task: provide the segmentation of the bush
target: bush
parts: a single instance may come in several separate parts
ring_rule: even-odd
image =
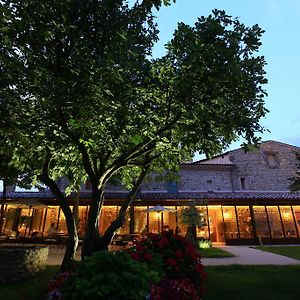
[[[197,241],[198,247],[201,249],[205,249],[210,248],[212,247],[212,243],[211,241],[207,239],[202,238],[198,240]]]
[[[159,279],[158,273],[149,269],[149,267],[145,264],[137,262],[131,259],[128,253],[122,252],[115,253],[106,251],[101,251],[88,258],[83,262],[75,273],[71,276],[62,289],[63,294],[62,299],[71,300],[102,300],[106,299],[115,300],[119,299],[138,300],[145,299],[148,293],[149,295],[150,285],[157,282]]]
[[[196,290],[199,297],[202,293],[203,282],[207,276],[203,269],[204,269],[200,259],[200,254],[195,244],[191,242],[179,235],[175,235],[168,232],[164,233],[159,235],[155,234],[148,234],[148,236],[140,241],[138,241],[128,251],[133,259],[138,261],[147,263],[152,269],[158,271],[161,275],[163,279],[161,280],[168,279],[173,280],[179,286],[183,283],[190,283]],[[175,298],[178,299],[189,299],[187,298]],[[189,298],[193,300],[198,298]]]
[[[193,284],[188,279],[174,280],[166,278],[164,278],[157,284],[151,287],[150,294],[150,299],[153,300],[162,300],[160,299],[169,300],[200,300],[200,298]]]

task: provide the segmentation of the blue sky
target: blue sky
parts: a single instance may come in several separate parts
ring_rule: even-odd
[[[264,55],[268,64],[265,69],[267,73],[266,76],[269,82],[265,87],[268,93],[268,97],[266,97],[266,106],[270,111],[265,119],[261,119],[261,124],[270,130],[262,135],[262,140],[275,140],[295,145],[300,147],[300,109],[299,105],[300,99],[300,61],[299,57],[300,39],[300,0],[254,0],[250,1],[242,0],[177,0],[176,3],[168,7],[163,7],[157,14],[157,21],[160,32],[160,40],[154,49],[154,56],[159,57],[165,53],[164,44],[171,39],[178,22],[182,22],[193,25],[199,16],[207,16],[214,8],[225,10],[227,14],[238,18],[248,26],[257,24],[266,31],[261,40],[263,44],[259,53],[260,55]],[[230,149],[239,147],[240,141],[231,145]]]

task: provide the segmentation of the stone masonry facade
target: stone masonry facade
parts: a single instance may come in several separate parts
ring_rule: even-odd
[[[259,148],[246,152],[242,149],[239,149],[227,152],[220,156],[212,159],[181,165],[178,178],[177,185],[179,192],[227,192],[250,191],[289,191],[289,187],[292,182],[288,179],[294,176],[297,169],[297,162],[295,152],[300,151],[300,148],[279,142],[271,141],[267,141],[260,144]],[[156,191],[167,192],[168,188],[168,183],[151,181],[143,184],[141,191]]]

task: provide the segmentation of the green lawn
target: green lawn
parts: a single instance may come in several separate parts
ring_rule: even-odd
[[[54,275],[58,271],[59,266],[47,266],[46,270],[38,274],[38,276],[32,279],[25,280],[19,283],[12,284],[3,286],[0,286],[0,299],[11,300],[40,300],[44,299],[44,294],[46,290],[49,281]]]
[[[299,299],[300,291],[299,278],[300,270],[300,266],[246,266],[235,265],[231,266],[215,266],[205,267],[208,274],[208,279],[205,285],[207,291],[202,300],[247,300],[251,299],[276,300],[281,300],[285,299],[294,300]],[[21,283],[9,285],[4,287],[0,287],[0,299],[11,300],[40,300],[44,299],[44,295],[47,284],[50,278],[54,275],[58,268],[55,266],[48,266],[45,272],[42,273],[35,279],[28,280]]]
[[[282,246],[278,247],[264,246],[259,246],[261,247],[256,247],[257,249],[270,252],[277,254],[300,260],[300,246]]]
[[[208,275],[206,286],[207,290],[202,300],[247,300],[251,299],[264,300],[298,300],[300,296],[300,286],[299,282],[300,266],[247,266],[234,265],[230,266],[211,266],[206,268]]]
[[[210,248],[202,248],[199,250],[203,258],[220,258],[230,257],[234,256],[230,253],[219,248],[215,248],[214,247]]]

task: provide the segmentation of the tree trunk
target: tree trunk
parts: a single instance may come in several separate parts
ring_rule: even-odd
[[[102,186],[99,190],[96,185],[92,184],[92,197],[91,204],[89,210],[87,223],[83,242],[82,253],[82,260],[84,257],[91,256],[94,252],[98,250],[102,250],[102,244],[101,237],[99,233],[99,216],[103,203],[104,193],[104,189]]]
[[[77,233],[75,221],[68,217],[68,219],[66,216],[66,220],[68,232],[68,238],[67,240],[66,249],[61,267],[62,272],[63,271],[68,270],[72,267],[76,257],[76,252],[78,245],[78,235]]]
[[[79,226],[79,200],[80,192],[79,190],[75,197],[73,207],[73,216],[76,228],[77,233],[78,232]]]
[[[125,222],[125,218],[126,212],[128,208],[132,203],[145,177],[149,168],[149,166],[145,166],[134,185],[132,189],[129,193],[126,200],[122,205],[117,218],[113,221],[107,229],[100,241],[99,246],[101,250],[108,250],[108,246],[109,246],[117,230],[123,226]]]

